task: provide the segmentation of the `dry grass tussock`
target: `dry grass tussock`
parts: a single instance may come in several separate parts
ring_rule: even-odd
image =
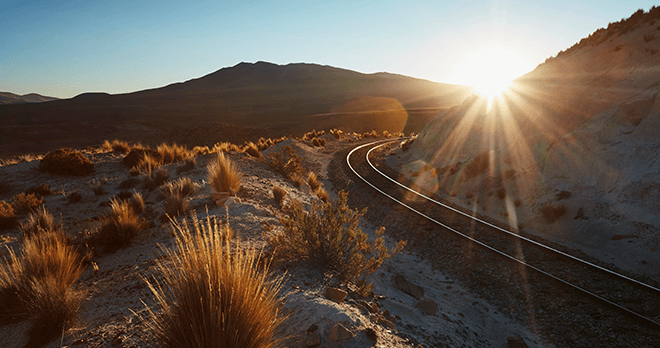
[[[213,190],[217,192],[230,192],[230,188],[237,193],[240,188],[240,184],[242,175],[235,165],[220,152],[216,158],[209,162],[207,169],[208,171],[208,180]]]
[[[192,226],[185,224],[174,224],[176,239],[174,249],[163,251],[168,261],[159,263],[160,278],[153,278],[147,281],[155,297],[160,311],[149,309],[150,317],[149,325],[163,347],[276,347],[275,331],[282,321],[277,309],[282,305],[278,297],[283,278],[271,279],[268,275],[268,267],[261,267],[261,255],[252,249],[243,250],[237,242],[234,247],[223,234],[224,227],[207,217],[205,223],[193,218]]]
[[[304,173],[304,169],[302,166],[302,157],[296,154],[294,150],[289,146],[284,146],[279,151],[270,153],[266,158],[266,163],[276,172],[284,176],[293,181],[297,177],[303,178]]]
[[[131,203],[121,200],[111,200],[111,213],[102,220],[102,224],[97,236],[94,237],[95,241],[106,249],[106,251],[113,252],[121,248],[129,245],[138,232],[145,228],[145,223],[138,216]]]
[[[70,246],[65,236],[58,232],[47,232],[24,241],[20,255],[10,249],[9,258],[0,263],[0,324],[5,324],[28,318],[33,318],[29,332],[29,341],[26,346],[39,346],[56,337],[73,324],[83,297],[80,293],[71,288],[72,284],[77,280],[84,270],[80,256],[74,248]]]
[[[19,214],[24,214],[29,213],[33,211],[43,203],[43,198],[33,193],[29,194],[21,193],[11,198],[11,204],[14,211]]]
[[[231,151],[238,152],[242,152],[241,148],[235,144],[228,142],[219,142],[221,143],[216,143],[211,150],[211,153],[229,152]]]
[[[166,196],[170,196],[181,195],[187,197],[194,195],[196,191],[196,186],[189,177],[183,177],[175,181],[171,181],[163,185],[162,191]]]
[[[80,152],[72,150],[68,148],[62,148],[48,154],[40,161],[39,170],[55,174],[63,175],[80,176],[91,174],[95,169],[92,162]]]
[[[8,203],[4,201],[0,201],[0,230],[4,230],[13,228],[17,226],[18,222],[18,218],[15,216],[13,206]]]
[[[165,202],[165,212],[168,216],[173,217],[181,215],[185,215],[188,210],[189,210],[189,206],[187,202],[187,196],[180,194],[168,195]]]
[[[287,190],[283,188],[278,186],[273,186],[272,192],[275,201],[278,205],[282,206],[282,205],[287,194]]]
[[[20,229],[22,232],[24,238],[31,238],[39,234],[50,232],[54,232],[61,231],[63,227],[61,223],[54,220],[54,216],[46,210],[44,206],[43,206],[30,214],[28,218],[20,224]]]
[[[197,162],[195,157],[191,157],[184,160],[184,162],[176,169],[177,174],[181,174],[182,173],[187,172],[195,168]]]
[[[307,178],[307,182],[313,191],[315,191],[319,189],[322,185],[318,179],[317,175],[313,172],[311,170],[308,174]]]
[[[330,197],[326,190],[324,188],[320,187],[316,190],[315,189],[315,193],[317,196],[321,201],[326,203],[330,201]]]
[[[160,155],[162,159],[162,164],[168,164],[178,162],[184,160],[193,156],[193,154],[187,147],[178,145],[179,144],[174,143],[170,145],[165,143],[163,143],[158,146],[156,150]]]
[[[335,272],[343,281],[352,282],[359,286],[362,291],[368,291],[372,286],[365,281],[365,277],[376,271],[384,260],[400,250],[405,246],[405,242],[401,241],[393,248],[389,250],[385,247],[383,237],[384,227],[377,232],[379,236],[370,244],[367,239],[367,235],[358,228],[359,220],[367,210],[359,211],[350,209],[347,204],[348,194],[343,191],[339,191],[337,200],[320,203],[313,201],[310,212],[304,211],[301,203],[295,201],[288,207],[289,215],[281,218],[280,222],[284,228],[283,233],[275,235],[270,242],[278,256],[286,260],[309,260],[324,269]]]
[[[256,158],[260,158],[261,157],[261,153],[259,147],[255,144],[253,142],[249,142],[244,146],[243,151],[249,155]]]
[[[128,142],[116,139],[111,140],[113,141],[106,140],[102,143],[101,148],[101,150],[109,152],[112,151],[112,152],[129,153],[133,147]]]

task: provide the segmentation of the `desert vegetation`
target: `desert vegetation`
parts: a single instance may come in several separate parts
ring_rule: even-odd
[[[272,170],[284,176],[293,181],[297,178],[299,178],[304,181],[302,178],[304,174],[304,170],[302,166],[302,158],[296,154],[290,146],[284,146],[279,151],[273,152],[266,158],[266,162]]]
[[[46,155],[41,161],[38,168],[43,171],[55,174],[77,176],[81,176],[91,174],[94,170],[92,162],[80,152],[68,148],[64,148],[52,152]]]
[[[136,212],[132,204],[123,200],[112,200],[111,203],[111,213],[103,218],[101,227],[95,240],[109,252],[113,252],[123,247],[129,246],[140,230],[145,229],[145,223]]]
[[[209,163],[207,168],[208,172],[208,179],[212,189],[216,192],[228,192],[232,191],[237,192],[240,188],[240,184],[242,175],[236,166],[228,159],[227,159],[223,153],[218,153],[217,157]]]
[[[273,187],[272,191],[275,202],[280,206],[282,206],[285,198],[287,194],[287,190],[279,186],[273,186]]]

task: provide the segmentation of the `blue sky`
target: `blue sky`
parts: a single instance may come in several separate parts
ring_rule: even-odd
[[[87,91],[122,93],[157,87],[198,77],[240,62],[268,61],[280,64],[303,62],[335,66],[367,73],[385,71],[442,82],[470,84],[466,72],[486,58],[482,47],[496,45],[499,50],[515,55],[517,70],[509,74],[522,74],[601,27],[629,16],[639,8],[647,10],[656,3],[652,1],[406,1],[195,1],[185,2],[167,1],[4,1],[0,6],[0,90],[21,94],[33,92],[65,99]]]

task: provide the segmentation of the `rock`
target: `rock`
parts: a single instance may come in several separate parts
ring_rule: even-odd
[[[337,323],[331,328],[330,329],[328,333],[328,338],[333,341],[340,341],[349,339],[355,336],[354,335],[350,330],[349,330],[339,323]]]
[[[307,195],[310,195],[310,197],[313,193],[313,191],[311,187],[307,182],[303,182],[300,187],[301,191]]]
[[[332,287],[328,287],[325,292],[325,297],[337,303],[341,303],[346,296],[347,292],[343,290],[336,288]]]
[[[376,331],[374,329],[370,328],[366,328],[364,331],[367,337],[372,340],[376,343],[378,342],[378,335]]]
[[[396,325],[396,324],[391,321],[380,315],[377,316],[373,317],[372,316],[372,321],[376,323],[384,326],[390,329],[395,329]]]
[[[517,336],[512,336],[514,337],[507,337],[508,348],[528,348],[528,347],[525,342],[521,337]]]
[[[425,314],[431,316],[435,316],[437,309],[437,303],[433,300],[425,298],[421,298],[423,299],[420,299],[416,306],[424,311]]]
[[[372,302],[368,304],[370,312],[376,314],[380,314],[380,310],[377,304],[378,303]]]
[[[390,311],[386,309],[386,310],[383,311],[383,315],[386,317],[389,317],[390,315]]]
[[[310,334],[315,332],[318,328],[319,327],[315,324],[312,324],[307,330],[307,334]]]
[[[402,275],[395,275],[391,277],[396,288],[410,295],[419,300],[424,296],[424,289],[420,286],[414,284],[410,282]]]
[[[240,202],[238,198],[236,197],[230,197],[224,202],[224,206],[228,206],[227,207]]]
[[[308,347],[316,347],[320,345],[321,343],[321,337],[319,332],[316,332],[308,337],[305,341],[305,346]]]

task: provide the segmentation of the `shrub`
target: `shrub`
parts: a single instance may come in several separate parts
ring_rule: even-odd
[[[285,189],[278,186],[273,186],[272,193],[273,191],[273,196],[276,203],[281,206],[284,202],[284,200],[287,194],[287,192]]]
[[[157,147],[157,151],[160,156],[162,164],[168,164],[178,162],[192,156],[192,153],[185,146],[181,146],[174,143],[170,145],[163,143]]]
[[[177,169],[177,174],[181,174],[181,173],[189,171],[195,168],[196,164],[196,160],[193,156],[189,158],[185,159],[182,165],[180,165]]]
[[[41,233],[52,231],[62,231],[62,224],[54,221],[53,215],[48,212],[42,205],[41,208],[31,213],[27,219],[20,224],[20,229],[23,233],[23,238],[30,238],[35,236]]]
[[[77,280],[84,270],[80,256],[74,248],[70,246],[65,236],[58,232],[46,232],[25,241],[19,256],[10,249],[9,258],[0,263],[0,323],[6,323],[30,317],[34,318],[28,331],[29,339],[27,346],[40,346],[72,326],[78,311],[82,297],[80,293],[71,289],[72,284]]]
[[[372,243],[367,242],[367,235],[358,228],[359,220],[367,209],[360,211],[350,209],[347,205],[347,194],[343,190],[338,193],[338,200],[319,203],[313,200],[310,212],[305,212],[301,203],[293,201],[288,210],[291,215],[280,218],[280,222],[284,228],[284,232],[275,236],[271,239],[271,244],[282,258],[292,260],[302,260],[309,261],[324,269],[337,273],[342,281],[352,281],[359,285],[365,284],[364,278],[378,269],[384,260],[402,249],[406,242],[400,241],[397,246],[390,251],[384,246],[383,236],[384,228],[380,229],[377,233],[379,237]]]
[[[48,196],[53,194],[57,192],[56,191],[52,189],[48,183],[42,183],[41,185],[37,186],[33,186],[29,188],[25,191],[26,194],[30,194],[32,193],[36,194],[40,196]]]
[[[321,188],[321,184],[318,179],[315,173],[310,171],[307,177],[307,182],[313,191],[316,191],[320,186]]]
[[[82,199],[82,195],[76,190],[74,190],[69,193],[67,197],[67,200],[69,204],[72,204],[80,202]]]
[[[187,212],[189,208],[187,202],[187,198],[184,194],[176,193],[178,194],[168,195],[165,202],[165,210],[166,214],[172,217],[183,215]]]
[[[132,148],[128,143],[129,142],[118,140],[119,139],[115,139],[111,141],[105,140],[102,145],[101,148],[106,151],[110,151],[117,152],[126,153],[130,152]]]
[[[159,262],[158,267],[162,282],[155,277],[147,281],[160,310],[147,309],[150,316],[149,326],[163,347],[276,347],[275,331],[283,319],[277,314],[282,302],[277,298],[282,285],[282,278],[269,279],[268,265],[262,266],[261,255],[252,249],[241,249],[239,245],[233,248],[224,235],[223,227],[207,218],[205,224],[194,219],[192,228],[187,224],[175,224],[176,240],[174,250],[163,250],[168,262]]]
[[[134,210],[128,202],[119,200],[111,200],[111,207],[112,210],[109,216],[103,218],[101,228],[96,239],[100,245],[104,247],[106,251],[113,252],[120,248],[128,246],[139,231],[145,227],[143,221],[141,221]]]
[[[133,211],[136,215],[141,215],[144,210],[145,205],[144,200],[141,194],[137,192],[134,192],[131,197],[129,203]]]
[[[553,223],[562,216],[563,216],[567,209],[567,207],[563,204],[559,204],[555,205],[547,205],[543,206],[540,210],[542,214],[548,223]]]
[[[245,152],[249,155],[256,158],[260,158],[261,157],[261,153],[257,145],[252,142],[249,142],[244,148],[244,152]]]
[[[33,193],[30,194],[21,193],[11,198],[11,204],[15,212],[19,214],[24,214],[29,213],[34,210],[43,203],[43,198]]]
[[[295,153],[290,146],[284,146],[277,152],[273,151],[266,159],[267,164],[276,172],[292,180],[297,176],[302,177],[304,172],[302,165],[302,158]]]
[[[13,207],[5,201],[0,201],[0,230],[4,230],[9,229],[16,227],[19,219],[15,216]]]
[[[315,192],[318,198],[323,202],[329,202],[330,198],[329,194],[328,194],[324,188],[320,187],[315,191]]]
[[[151,155],[147,154],[131,169],[139,174],[143,174],[152,175],[153,171],[160,167],[162,163],[160,159]]]
[[[317,147],[321,146],[319,141],[318,138],[313,138],[312,141],[313,145]]]
[[[196,191],[196,187],[189,177],[183,177],[173,182],[169,182],[165,184],[162,190],[165,195],[168,196],[183,195],[181,196],[188,197],[194,195]]]
[[[236,192],[240,189],[241,174],[234,164],[226,158],[222,152],[217,155],[217,157],[209,163],[207,169],[209,182],[213,190],[217,192],[230,192],[231,189]]]
[[[156,151],[150,149],[142,148],[133,148],[122,160],[125,165],[131,168],[135,167],[142,161],[145,156],[150,156],[156,162],[160,164],[162,160],[161,155]]]
[[[292,181],[295,186],[299,188],[304,184],[305,184],[305,180],[302,176],[296,175],[292,178],[291,179]]]
[[[57,150],[46,155],[40,162],[39,169],[43,171],[61,175],[81,176],[91,174],[94,170],[92,162],[80,152],[74,151],[68,148],[67,148]]]
[[[162,168],[157,168],[151,172],[145,175],[143,179],[143,187],[148,190],[151,191],[165,183],[168,177],[167,169]]]

